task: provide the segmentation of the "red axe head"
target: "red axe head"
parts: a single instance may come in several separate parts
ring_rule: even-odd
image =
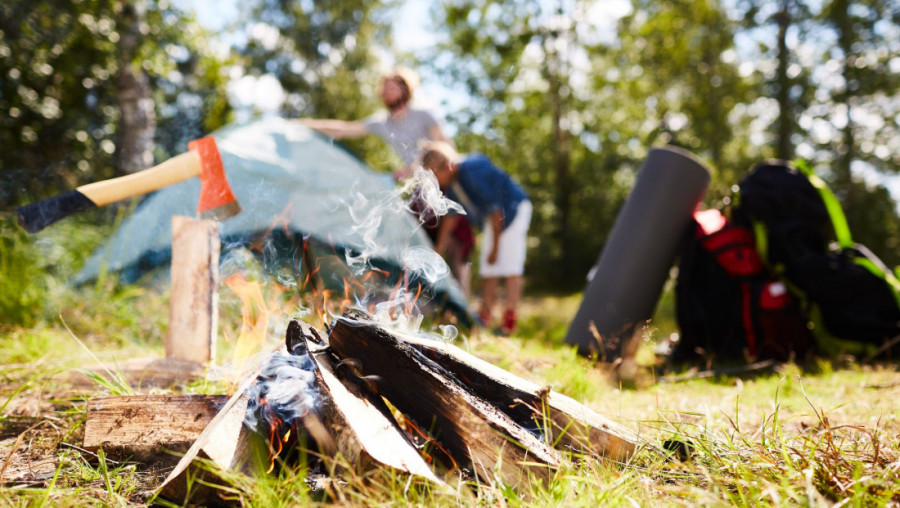
[[[219,220],[224,220],[239,213],[241,208],[232,191],[225,175],[224,168],[214,137],[206,137],[189,142],[188,147],[191,151],[195,151],[199,155],[201,167],[200,177],[201,183],[201,192],[199,198],[197,212],[203,218],[213,218]]]

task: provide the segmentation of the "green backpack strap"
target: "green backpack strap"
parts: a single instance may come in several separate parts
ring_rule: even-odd
[[[804,160],[793,161],[793,165],[799,171],[806,175],[811,184],[817,189],[828,211],[838,242],[842,249],[855,249],[857,245],[853,241],[845,215],[836,197],[821,178],[817,176],[812,168]],[[900,279],[898,274],[884,269],[866,257],[854,255],[853,262],[865,268],[876,276],[884,280],[891,289],[900,307]]]
[[[837,240],[840,246],[845,249],[855,248],[855,242],[853,241],[845,215],[836,197],[827,185],[804,160],[796,160],[792,165],[806,176],[808,180],[819,193],[828,211]]]

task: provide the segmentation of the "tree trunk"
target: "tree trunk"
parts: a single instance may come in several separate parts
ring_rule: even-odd
[[[788,75],[788,69],[790,61],[790,52],[787,46],[787,32],[791,22],[791,17],[789,5],[789,0],[782,0],[780,12],[776,16],[778,28],[778,50],[777,57],[778,63],[776,80],[779,88],[776,95],[776,99],[779,105],[779,115],[777,121],[777,138],[776,143],[777,151],[776,155],[778,159],[789,160],[793,159],[794,151],[792,141],[793,127],[795,120],[793,119],[794,109],[791,104],[790,93],[791,81]]]
[[[156,124],[155,110],[149,78],[141,66],[134,62],[142,39],[141,27],[145,24],[144,18],[145,6],[140,2],[122,2],[119,23],[118,66],[117,97],[120,113],[120,118],[115,159],[117,172],[124,174],[135,173],[151,166],[153,162],[153,142]]]

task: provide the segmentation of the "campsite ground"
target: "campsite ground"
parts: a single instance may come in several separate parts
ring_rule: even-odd
[[[863,365],[845,360],[821,361],[808,366],[786,365],[753,374],[664,383],[653,353],[653,343],[674,330],[665,299],[640,355],[641,370],[635,387],[620,387],[595,363],[579,356],[561,340],[579,302],[579,296],[532,296],[523,305],[520,331],[509,338],[486,333],[462,336],[456,342],[485,360],[572,397],[641,434],[643,446],[626,465],[589,459],[559,470],[546,485],[534,484],[517,492],[502,485],[476,484],[445,491],[386,472],[333,484],[329,497],[310,493],[302,471],[286,471],[249,482],[234,477],[232,495],[243,503],[258,506],[277,506],[315,502],[365,506],[376,504],[538,506],[784,504],[877,506],[900,505],[900,375],[895,364]],[[4,483],[0,489],[0,505],[127,505],[149,503],[164,471],[81,451],[86,401],[93,397],[128,391],[108,377],[95,377],[93,385],[74,385],[73,371],[96,361],[161,355],[167,309],[166,293],[138,286],[116,287],[109,279],[80,289],[69,289],[15,256],[15,251],[31,247],[6,243],[2,277],[9,282],[12,269],[23,275],[15,294],[32,294],[29,305],[43,308],[32,321],[24,307],[22,324],[0,324],[0,473],[7,478],[15,468],[28,480]],[[220,358],[227,358],[241,329],[241,302],[223,290],[220,306],[222,325]],[[152,392],[218,393],[228,388],[227,380],[202,381]],[[0,302],[10,302],[10,285],[0,288]],[[58,270],[73,261],[59,260]]]

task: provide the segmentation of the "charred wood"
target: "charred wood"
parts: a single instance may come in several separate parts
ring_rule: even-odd
[[[399,410],[413,419],[420,428],[427,430],[463,465],[484,481],[500,480],[514,486],[530,476],[546,481],[553,469],[564,461],[558,452],[485,400],[475,395],[449,371],[428,358],[408,343],[399,339],[386,330],[372,323],[365,314],[357,313],[341,317],[332,329],[328,340],[330,348],[345,362],[352,362],[358,366],[358,377],[369,380],[372,387]]]
[[[319,435],[314,436],[324,453],[344,459],[350,465],[364,470],[383,465],[428,479],[437,483],[442,483],[422,457],[412,443],[397,425],[383,401],[348,376],[348,372],[340,367],[338,361],[325,349],[320,333],[308,324],[296,320],[289,323],[286,340],[292,354],[308,354],[316,364],[316,375],[320,391],[321,402],[317,410],[321,424]]]
[[[637,447],[638,437],[628,429],[602,416],[571,398],[551,390],[549,385],[542,387],[472,355],[451,344],[414,336],[400,335],[398,336],[424,355],[454,374],[460,382],[473,392],[501,410],[522,426],[532,429],[557,448],[606,457],[614,460],[623,461],[632,455]]]

